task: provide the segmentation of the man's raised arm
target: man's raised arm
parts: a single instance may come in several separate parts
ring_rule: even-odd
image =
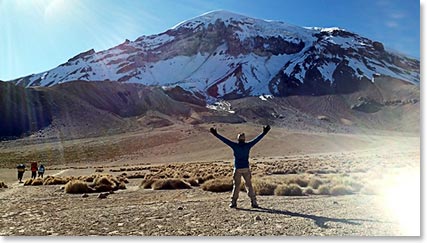
[[[253,146],[257,143],[268,133],[271,128],[269,125],[263,127],[263,132],[257,136],[257,137],[252,140],[247,143],[251,145],[249,146]]]
[[[226,144],[231,147],[236,144],[232,141],[224,137],[219,134],[218,133],[216,129],[212,127],[211,129],[210,127],[210,131],[213,135]]]

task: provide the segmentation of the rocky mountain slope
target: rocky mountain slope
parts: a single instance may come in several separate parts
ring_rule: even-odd
[[[92,50],[78,54],[67,62],[49,71],[24,77],[8,82],[0,82],[0,139],[27,136],[63,138],[73,138],[106,135],[175,124],[228,123],[251,122],[319,132],[347,132],[358,131],[362,128],[411,132],[419,132],[419,66],[419,61],[389,51],[380,43],[339,28],[304,28],[280,22],[256,19],[224,11],[214,11],[181,23],[161,34],[140,37],[133,41],[127,41],[108,50],[96,52]]]
[[[193,113],[202,113],[209,110],[206,107],[192,104],[191,102],[201,102],[193,99],[188,102],[183,102],[175,100],[185,96],[185,92],[181,90],[166,91],[157,87],[149,87],[139,84],[122,84],[115,82],[98,82],[76,81],[50,87],[24,88],[8,82],[0,82],[0,138],[10,138],[31,135],[40,135],[44,137],[69,138],[97,136],[101,134],[106,135],[143,128],[149,128],[167,126],[177,121],[186,122],[194,122],[191,117]],[[168,92],[173,93],[169,97]]]
[[[204,95],[210,103],[218,98],[229,99],[262,95],[286,96],[293,95],[316,95],[352,93],[372,84],[377,76],[388,77],[419,85],[419,61],[389,51],[380,43],[340,28],[304,28],[280,22],[256,19],[224,11],[214,11],[183,22],[160,34],[140,37],[133,41],[128,40],[117,46],[107,50],[96,52],[93,49],[79,54],[57,67],[45,72],[24,77],[13,80],[16,84],[27,87],[34,86],[49,86],[75,80],[100,81],[106,80],[168,87],[172,88],[178,86],[197,95]]]

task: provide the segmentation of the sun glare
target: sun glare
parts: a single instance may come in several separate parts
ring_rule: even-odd
[[[402,169],[397,171],[388,177],[386,177],[387,182],[382,190],[381,188],[382,203],[381,207],[383,208],[393,221],[398,222],[401,234],[411,236],[419,236],[420,234],[420,180],[420,174],[419,170],[413,169]]]

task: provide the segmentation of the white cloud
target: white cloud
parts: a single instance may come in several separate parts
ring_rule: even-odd
[[[392,28],[396,28],[400,27],[399,23],[395,21],[388,21],[385,23],[387,27]]]

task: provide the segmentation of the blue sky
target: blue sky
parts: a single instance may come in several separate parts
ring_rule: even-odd
[[[265,1],[249,0],[123,0],[0,0],[0,80],[8,80],[34,73],[45,71],[55,67],[77,54],[93,48],[97,51],[109,48],[121,43],[126,39],[135,40],[138,36],[159,33],[182,21],[213,10],[222,9],[258,18],[282,21],[300,26],[341,27],[371,39],[383,42],[387,48],[393,49],[417,58],[420,58],[420,2],[413,0],[274,0]]]

